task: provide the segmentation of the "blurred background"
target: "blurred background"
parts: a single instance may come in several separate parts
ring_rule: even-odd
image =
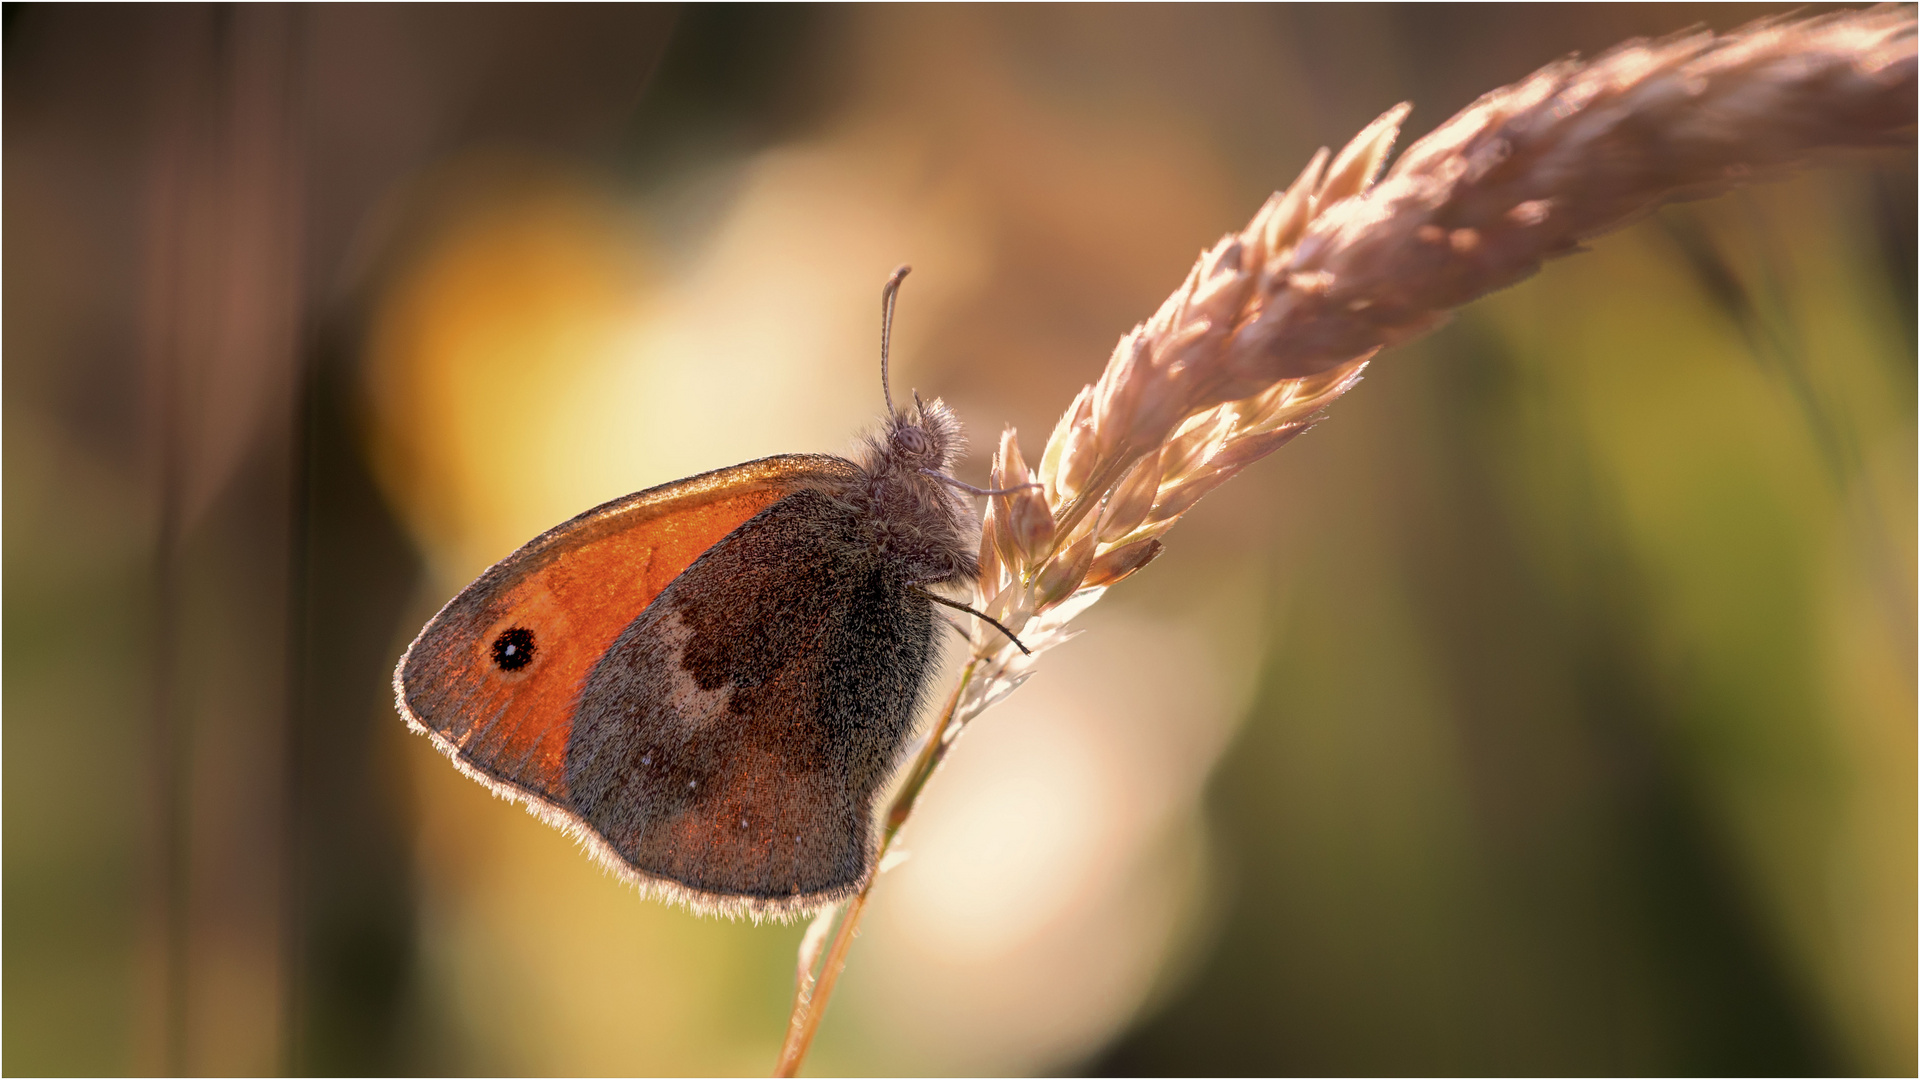
[[[388,673],[417,627],[471,576],[540,530],[606,498],[771,452],[841,451],[876,414],[877,291],[893,265],[912,262],[898,322],[895,384],[948,399],[984,448],[1010,423],[1030,456],[1118,338],[1309,157],[1406,99],[1415,138],[1476,97],[1570,51],[1786,10],[1752,5],[1161,7],[41,7],[4,7],[4,1070],[10,1073],[765,1073],[782,1036],[800,927],[707,921],[639,898],[549,829],[460,776],[393,713]],[[1320,428],[1207,499],[1170,538],[1168,554],[1086,616],[1087,633],[970,730],[905,836],[913,857],[884,879],[811,1063],[813,1073],[1912,1073],[1916,1067],[1915,156],[1909,147],[1658,214],[1478,305],[1420,344],[1388,352]]]

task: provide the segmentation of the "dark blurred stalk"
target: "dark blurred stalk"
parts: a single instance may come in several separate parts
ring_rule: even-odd
[[[1890,633],[1905,644],[1901,654],[1913,657],[1915,636],[1911,597],[1874,488],[1866,481],[1861,449],[1843,411],[1825,399],[1814,383],[1810,358],[1780,280],[1782,258],[1773,248],[1770,225],[1762,215],[1753,212],[1752,194],[1741,194],[1749,209],[1747,230],[1762,241],[1762,255],[1744,268],[1731,258],[1697,208],[1681,206],[1665,208],[1654,217],[1698,285],[1707,304],[1735,327],[1758,369],[1783,387],[1803,420],[1834,488],[1842,494],[1852,539],[1870,573],[1880,613]],[[1891,249],[1898,240],[1881,236],[1880,242]],[[1750,287],[1748,277],[1760,279]]]
[[[211,932],[247,967],[237,986],[276,986],[284,844],[277,826],[285,778],[276,748],[286,737],[279,609],[286,566],[288,407],[301,247],[300,150],[296,128],[297,16],[291,7],[176,7],[148,17],[145,56],[150,68],[142,313],[155,489],[151,819],[152,841],[148,923],[157,943],[152,1063],[166,1073],[279,1065],[284,1057],[259,1058],[260,1032],[237,1034],[243,1059],[203,1059],[196,1047],[197,938]],[[194,808],[205,797],[229,814],[200,837]]]
[[[1810,377],[1802,338],[1793,325],[1770,267],[1763,266],[1763,289],[1751,289],[1694,207],[1666,207],[1654,217],[1711,305],[1734,325],[1758,367],[1783,384],[1811,433],[1834,483],[1842,487],[1849,485],[1860,469],[1859,452],[1840,419],[1822,400]],[[1764,221],[1755,220],[1755,232],[1765,229]]]
[[[176,1076],[184,1073],[187,981],[187,886],[185,793],[190,766],[189,745],[181,730],[182,719],[176,698],[177,635],[179,631],[177,554],[180,514],[181,428],[169,355],[164,353],[158,365],[164,376],[156,380],[154,409],[158,420],[156,459],[158,476],[159,508],[153,564],[154,593],[150,749],[152,809],[148,826],[153,829],[149,927],[159,936],[161,1002],[157,1057],[163,1073]]]
[[[159,74],[154,155],[144,211],[149,272],[145,279],[146,354],[158,505],[153,562],[154,598],[149,766],[150,770],[148,933],[157,938],[156,1015],[149,1068],[169,1076],[185,1074],[188,1023],[189,959],[187,820],[185,797],[191,768],[190,745],[178,689],[179,638],[184,629],[180,612],[179,551],[182,522],[185,422],[181,414],[181,345],[178,324],[185,316],[180,295],[184,241],[179,234],[187,183],[185,155],[197,131],[199,97],[204,95],[193,45],[205,46],[205,35],[177,27],[162,62],[171,61]]]

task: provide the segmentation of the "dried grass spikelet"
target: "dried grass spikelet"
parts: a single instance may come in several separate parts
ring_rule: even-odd
[[[1721,37],[1705,31],[1621,45],[1590,62],[1566,59],[1482,98],[1407,150],[1383,179],[1380,171],[1409,107],[1396,105],[1332,157],[1322,149],[1289,188],[1272,196],[1243,230],[1214,244],[1154,316],[1122,338],[1098,381],[1084,388],[1061,418],[1031,473],[1010,430],[1002,435],[992,487],[1040,486],[990,500],[981,548],[980,604],[1033,650],[1024,656],[991,628],[976,628],[972,671],[946,736],[1023,682],[1037,654],[1067,638],[1069,620],[1160,553],[1160,537],[1206,493],[1314,424],[1323,408],[1351,388],[1374,353],[1438,326],[1455,306],[1529,276],[1544,262],[1667,201],[1702,197],[1829,149],[1884,145],[1912,138],[1915,113],[1914,15],[1892,6],[1794,21],[1768,20]]]

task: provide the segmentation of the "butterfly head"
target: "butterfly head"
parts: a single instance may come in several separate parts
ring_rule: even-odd
[[[886,456],[903,468],[914,470],[926,469],[946,473],[956,464],[965,446],[964,434],[958,419],[942,401],[922,402],[916,393],[913,408],[895,413],[888,418],[884,434]]]
[[[945,493],[947,489],[933,474],[948,475],[964,452],[965,438],[961,424],[950,408],[938,399],[923,401],[915,394],[912,407],[891,414],[878,429],[867,436],[860,458],[861,464],[870,477],[884,478],[889,487],[928,487]]]

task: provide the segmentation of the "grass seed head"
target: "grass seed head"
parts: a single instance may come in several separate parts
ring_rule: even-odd
[[[1668,200],[1699,197],[1830,150],[1910,141],[1915,124],[1915,18],[1910,8],[1888,6],[1797,20],[1770,20],[1722,36],[1704,32],[1624,44],[1591,61],[1562,60],[1484,96],[1385,165],[1410,106],[1394,105],[1337,152],[1318,151],[1291,185],[1264,201],[1246,227],[1209,247],[1154,315],[1122,336],[1099,380],[1083,388],[1055,426],[1033,478],[1042,487],[990,500],[978,592],[990,613],[1013,629],[1027,625],[1035,654],[1065,638],[1068,619],[1160,553],[1160,537],[1203,496],[1310,427],[1359,379],[1375,352],[1433,329],[1459,304],[1528,276],[1547,260]],[[996,658],[957,713],[968,718],[1027,673],[1032,657],[1011,658],[997,633],[979,635],[977,656]],[[1003,434],[993,473],[995,488],[1030,482],[1012,430]]]

